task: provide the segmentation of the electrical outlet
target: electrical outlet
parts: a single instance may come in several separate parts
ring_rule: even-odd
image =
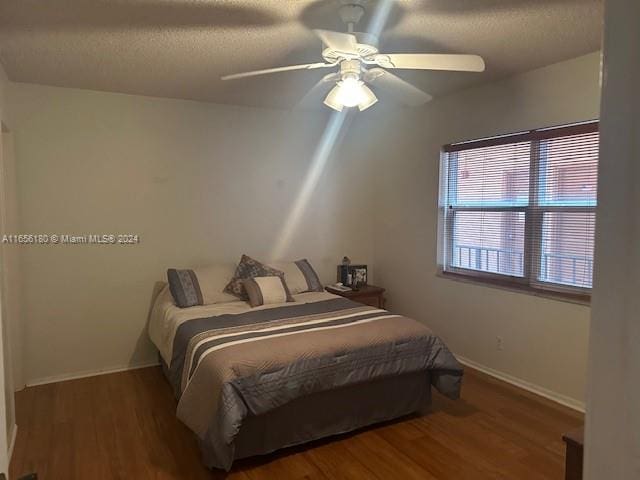
[[[496,339],[496,348],[501,351],[504,350],[504,341],[503,337],[499,336],[497,336]]]

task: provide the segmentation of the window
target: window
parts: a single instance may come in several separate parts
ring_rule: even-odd
[[[576,295],[588,295],[592,286],[598,156],[598,122],[536,130],[494,138],[448,145],[443,148],[441,159],[440,202],[442,228],[440,261],[444,272],[474,277],[521,287],[548,290]]]

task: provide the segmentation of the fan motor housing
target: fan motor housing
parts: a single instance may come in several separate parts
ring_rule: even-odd
[[[362,69],[360,60],[345,60],[340,63],[340,73],[343,79],[349,77],[359,78]]]
[[[325,61],[329,63],[336,63],[343,59],[366,58],[380,53],[377,47],[378,39],[375,35],[363,32],[353,32],[354,37],[355,35],[358,42],[357,47],[358,56],[347,56],[342,52],[338,52],[330,48],[325,48],[322,53],[322,56]]]

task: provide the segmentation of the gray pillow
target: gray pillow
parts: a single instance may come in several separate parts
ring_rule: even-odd
[[[215,264],[191,269],[169,269],[167,273],[170,289],[175,302],[179,307],[184,308],[199,305],[207,305],[226,302],[237,301],[237,297],[224,292],[225,287],[234,274],[235,266],[231,264]]]
[[[167,274],[170,291],[176,303],[180,308],[184,308],[203,304],[203,297],[197,277],[193,270],[187,269],[178,270],[176,269],[168,269]]]

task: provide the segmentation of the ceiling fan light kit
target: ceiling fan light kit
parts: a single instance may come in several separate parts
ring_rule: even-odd
[[[338,111],[342,111],[344,107],[350,108],[356,106],[362,111],[375,104],[378,100],[374,93],[365,83],[361,78],[362,70],[361,63],[357,60],[345,60],[340,65],[340,78],[325,99],[324,104]]]
[[[351,78],[339,82],[332,89],[324,100],[324,104],[341,113],[344,107],[358,107],[360,111],[365,110],[376,103],[378,100],[372,90],[365,85],[362,81]]]
[[[476,55],[436,54],[379,54],[377,37],[368,33],[354,32],[354,27],[363,17],[368,0],[340,0],[339,16],[346,25],[348,33],[343,33],[317,29],[313,31],[323,44],[322,57],[326,63],[315,63],[252,71],[224,76],[221,80],[227,80],[287,71],[310,69],[339,67],[341,71],[324,76],[311,92],[329,87],[334,84],[324,99],[324,104],[337,111],[357,106],[361,112],[374,104],[379,100],[367,84],[375,85],[376,89],[383,91],[401,103],[411,106],[419,106],[431,100],[431,96],[388,71],[392,69],[427,70],[441,70],[471,72],[482,72],[486,68],[483,59]]]

